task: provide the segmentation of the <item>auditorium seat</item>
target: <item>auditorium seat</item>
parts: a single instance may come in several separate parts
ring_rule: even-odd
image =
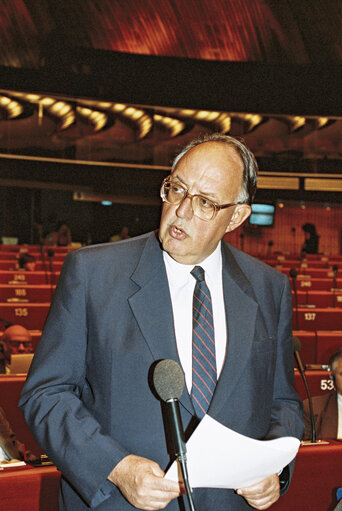
[[[303,364],[316,364],[316,332],[312,331],[294,330],[292,335],[296,337],[300,340],[301,347],[300,352],[300,356]]]
[[[340,308],[308,308],[298,307],[298,329],[311,331],[324,330],[342,330],[342,313]],[[293,314],[293,329],[296,329],[296,313],[294,309]]]
[[[30,285],[40,285],[53,283],[53,285],[57,283],[60,272],[56,272],[32,271],[15,271],[17,270],[10,271],[0,270],[0,284],[23,285],[27,284]]]
[[[296,292],[298,293],[297,294],[298,306],[305,305],[307,304],[307,291],[305,290],[300,290]],[[293,290],[292,289],[293,306],[295,306],[295,294]]]
[[[316,307],[326,308],[327,307],[333,307],[334,305],[334,294],[330,291],[315,291],[311,290],[307,292],[307,304],[312,305]]]
[[[332,381],[330,378],[330,374],[328,370],[306,370],[305,374],[311,396],[315,396],[324,394],[333,390],[334,386]],[[295,388],[300,398],[303,400],[307,398],[307,394],[305,388],[300,372],[295,368]]]
[[[49,310],[50,304],[48,303],[29,303],[25,304],[7,303],[0,303],[0,317],[4,319],[10,323],[19,324],[30,330],[42,330]]]
[[[26,285],[0,284],[0,302],[16,302],[20,303],[45,302],[51,302],[56,286],[44,285]]]
[[[35,271],[51,271],[51,267],[52,265],[52,271],[60,271],[62,267],[63,263],[63,261],[55,261],[53,260],[51,265],[49,259],[48,261],[47,259],[44,263],[41,261],[37,261],[35,267]],[[0,270],[16,270],[16,264],[17,264],[16,260],[0,260]],[[24,272],[27,273],[29,272]]]
[[[340,349],[342,349],[342,329],[339,331],[317,331],[317,363],[324,364],[328,364],[331,355],[336,352]],[[339,313],[342,314],[342,312]]]

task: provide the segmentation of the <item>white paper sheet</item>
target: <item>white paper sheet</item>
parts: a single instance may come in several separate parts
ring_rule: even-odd
[[[229,488],[236,489],[256,483],[272,474],[280,472],[296,455],[300,445],[300,441],[293,437],[284,437],[272,440],[255,440],[237,433],[221,424],[206,414],[187,442],[187,460],[189,479],[191,487]],[[178,474],[178,465],[175,461],[167,472],[165,477],[176,481],[180,478]]]

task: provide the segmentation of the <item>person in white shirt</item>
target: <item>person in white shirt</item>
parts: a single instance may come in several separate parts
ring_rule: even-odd
[[[334,383],[335,390],[327,392],[322,395],[312,397],[312,405],[316,429],[316,435],[317,439],[342,439],[342,348],[330,357],[329,365],[331,369],[331,377]],[[304,411],[303,417],[305,426],[305,430],[303,439],[308,440],[312,438],[311,421],[310,415],[309,400],[307,399],[303,401]]]
[[[214,387],[206,413],[227,427],[255,439],[269,439],[289,435],[301,438],[303,431],[301,402],[294,389],[292,334],[292,300],[289,280],[285,275],[222,241],[223,236],[237,228],[248,218],[256,189],[257,166],[253,155],[240,140],[220,134],[214,134],[191,143],[176,157],[170,175],[165,178],[160,189],[163,206],[159,231],[122,241],[83,248],[72,252],[66,257],[52,305],[20,401],[25,417],[39,444],[62,472],[60,511],[83,511],[97,506],[103,511],[158,510],[178,511],[188,508],[179,483],[163,477],[170,461],[160,403],[151,389],[150,374],[159,359],[172,359],[182,366],[186,382],[185,388],[179,400],[183,425],[186,431],[201,419],[197,395],[193,397],[192,368],[196,357],[192,355],[192,307],[194,290],[204,275],[209,291],[206,303],[212,311],[216,352]],[[197,511],[220,510],[248,511],[252,507],[262,510],[272,505],[287,488],[293,471],[293,462],[283,474],[273,474],[257,484],[237,489],[194,488],[193,494]]]

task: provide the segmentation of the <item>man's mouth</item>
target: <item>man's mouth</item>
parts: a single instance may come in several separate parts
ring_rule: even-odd
[[[171,225],[170,228],[169,233],[170,231],[170,236],[175,239],[180,239],[178,240],[184,239],[187,235],[185,231],[179,227],[175,226],[176,225]]]

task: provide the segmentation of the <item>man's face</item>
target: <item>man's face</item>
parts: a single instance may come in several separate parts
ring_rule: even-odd
[[[334,372],[335,378],[335,386],[338,393],[342,395],[342,359],[340,358],[335,366]]]
[[[28,340],[27,341],[19,340],[21,341],[8,340],[7,342],[9,350],[10,350],[11,354],[31,353],[32,351],[32,342]]]
[[[213,252],[226,232],[234,230],[249,216],[251,208],[247,204],[233,206],[219,211],[214,219],[210,221],[203,220],[193,215],[190,197],[186,198],[178,205],[164,203],[161,218],[159,236],[164,250],[174,259],[183,264],[198,264]],[[172,175],[172,180],[178,182],[187,189],[190,194],[198,194],[204,196],[218,204],[224,204],[236,201],[241,190],[243,166],[240,156],[232,146],[221,142],[206,142],[193,148],[181,159]]]

